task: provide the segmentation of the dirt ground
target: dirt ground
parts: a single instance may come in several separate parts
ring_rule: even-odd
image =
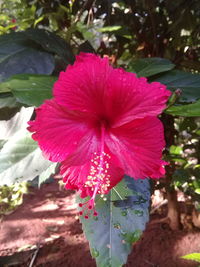
[[[35,267],[52,267],[56,266],[63,267],[91,267],[96,266],[94,260],[91,258],[87,241],[84,236],[77,215],[73,192],[59,189],[57,181],[50,184],[44,184],[40,190],[33,188],[29,194],[25,196],[23,204],[19,207],[11,214],[4,217],[0,224],[0,267],[13,266],[26,267],[24,266]],[[180,256],[194,252],[200,252],[200,231],[196,229],[188,231],[171,231],[167,223],[153,223],[155,219],[155,215],[153,215],[142,237],[133,247],[133,251],[129,257],[126,267],[194,267],[199,265],[195,263],[181,259]]]

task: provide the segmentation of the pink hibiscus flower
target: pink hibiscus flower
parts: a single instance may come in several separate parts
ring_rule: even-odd
[[[79,206],[84,206],[82,213],[88,219],[88,210],[93,209],[94,215],[98,215],[94,208],[96,194],[107,194],[126,174],[136,179],[153,178],[158,178],[164,175],[164,167],[165,163],[162,159],[162,150],[165,145],[162,123],[157,117],[166,106],[166,102],[171,93],[165,86],[157,82],[148,83],[146,78],[137,78],[135,74],[126,72],[122,69],[114,69],[109,64],[108,58],[101,58],[93,54],[80,53],[73,66],[68,66],[65,72],[61,72],[58,80],[54,85],[53,93],[54,99],[45,101],[36,111],[36,120],[29,122],[29,131],[33,132],[32,138],[37,141],[41,149],[49,160],[56,162],[61,162],[61,173],[67,189],[75,189],[80,191],[82,197],[90,196],[90,200]]]

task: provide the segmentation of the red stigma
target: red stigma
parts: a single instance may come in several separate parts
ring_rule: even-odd
[[[98,214],[95,209],[94,204],[95,206],[94,201],[94,199],[91,198],[91,199],[84,203],[79,203],[79,207],[80,207],[83,209],[79,211],[79,215],[82,216],[84,216],[85,219],[89,219],[88,218],[93,216],[97,216]]]

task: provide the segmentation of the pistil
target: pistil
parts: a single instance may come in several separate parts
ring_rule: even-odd
[[[110,157],[110,155],[106,153],[105,152],[105,145],[104,147],[105,139],[105,128],[103,124],[101,126],[101,134],[100,153],[95,152],[93,158],[91,159],[91,163],[90,172],[88,176],[84,185],[85,187],[90,189],[93,193],[91,197],[88,201],[84,203],[80,203],[79,205],[82,209],[79,213],[79,215],[83,215],[85,219],[88,219],[91,214],[92,212],[94,217],[98,215],[98,214],[95,208],[95,199],[97,194],[99,194],[103,195],[108,192],[108,189],[110,185],[110,176],[108,173],[109,165],[108,161]]]

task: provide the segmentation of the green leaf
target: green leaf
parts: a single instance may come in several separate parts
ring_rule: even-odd
[[[195,189],[195,193],[200,194],[200,188],[196,188],[198,189]]]
[[[54,174],[57,166],[57,163],[51,163],[51,165],[44,171],[39,175],[38,184],[39,188],[44,182],[45,184],[46,179],[47,181],[51,175]]]
[[[129,63],[128,71],[136,73],[138,77],[149,77],[151,76],[159,73],[168,71],[174,68],[175,65],[170,61],[166,59],[160,58],[156,58],[148,58],[138,59],[133,61]]]
[[[4,82],[3,85],[11,90],[18,101],[24,104],[32,106],[38,106],[42,104],[45,99],[49,99],[52,98],[52,89],[53,85],[57,78],[57,77],[45,75],[36,75],[22,74],[18,74],[20,75],[15,75],[11,77],[8,81]]]
[[[69,44],[57,35],[48,31],[41,29],[27,29],[29,30],[25,31],[25,35],[30,39],[43,47],[43,49],[44,49],[49,52],[52,52],[59,56],[64,60],[66,64],[73,63],[75,59],[71,48]]]
[[[197,102],[193,104],[189,104],[185,105],[175,106],[170,107],[164,111],[168,114],[170,114],[176,116],[193,117],[199,117],[200,115],[200,100],[197,101]]]
[[[24,130],[27,128],[27,121],[29,121],[33,113],[34,108],[32,107],[26,108],[22,107],[20,111],[21,112],[16,113],[16,115],[9,120],[1,121],[0,122],[0,130],[1,128],[0,135],[0,140],[6,140],[10,138],[19,131]]]
[[[132,178],[126,176],[122,181],[111,190],[109,194],[104,196],[104,198],[98,197],[95,208],[98,213],[98,217],[92,217],[87,220],[82,217],[80,218],[83,226],[83,230],[88,240],[89,240],[91,253],[95,259],[98,267],[119,267],[126,263],[128,255],[131,251],[133,243],[138,240],[149,218],[148,210],[150,197],[149,188],[149,180],[135,180]],[[79,199],[82,203],[86,200]]]
[[[200,97],[200,75],[198,74],[194,74],[187,72],[177,70],[173,70],[159,76],[155,78],[155,80],[162,83],[166,85],[168,89],[174,91],[179,88],[182,92],[181,96],[180,101],[189,102],[193,102],[199,99]]]
[[[115,25],[113,26],[106,26],[98,29],[98,31],[103,33],[106,32],[115,32],[121,29],[123,27],[119,25]]]
[[[23,33],[17,32],[13,32],[9,34],[0,35],[0,81],[2,81],[15,74],[25,73],[36,74],[51,74],[54,68],[54,57],[50,54],[37,49],[32,47],[32,43],[27,43],[27,37]]]
[[[5,84],[0,82],[0,91],[1,95],[4,93],[10,93],[11,89],[10,91],[10,88],[6,87],[6,85]],[[0,73],[0,75],[1,75],[1,74]]]
[[[26,132],[19,131],[7,141],[3,147],[0,152],[0,186],[5,184],[10,185],[16,182],[28,181],[33,179],[47,169],[51,164],[51,162],[45,159],[42,155],[42,153],[37,144],[31,137],[30,133]]]
[[[182,152],[182,147],[173,145],[171,146],[170,147],[170,151],[169,149],[170,153],[171,154],[178,155],[182,154],[183,150]]]
[[[38,147],[37,143],[31,138],[31,134],[26,130],[27,126],[27,121],[29,121],[32,115],[34,108],[32,107],[26,108],[22,107],[20,111],[13,117],[7,121],[0,121],[0,139],[5,139],[1,146],[0,157],[0,185],[6,184],[10,185],[18,181],[20,182],[34,179],[36,176],[41,175],[41,179],[45,180],[45,176],[48,176],[53,169],[46,170],[48,167],[55,165],[43,157],[42,153]]]
[[[7,97],[0,97],[0,109],[7,107],[10,108],[16,107],[20,104],[18,102],[17,104],[16,98],[11,96]]]
[[[188,254],[186,255],[181,257],[181,258],[191,260],[198,262],[200,262],[200,253],[190,253],[192,254]]]

